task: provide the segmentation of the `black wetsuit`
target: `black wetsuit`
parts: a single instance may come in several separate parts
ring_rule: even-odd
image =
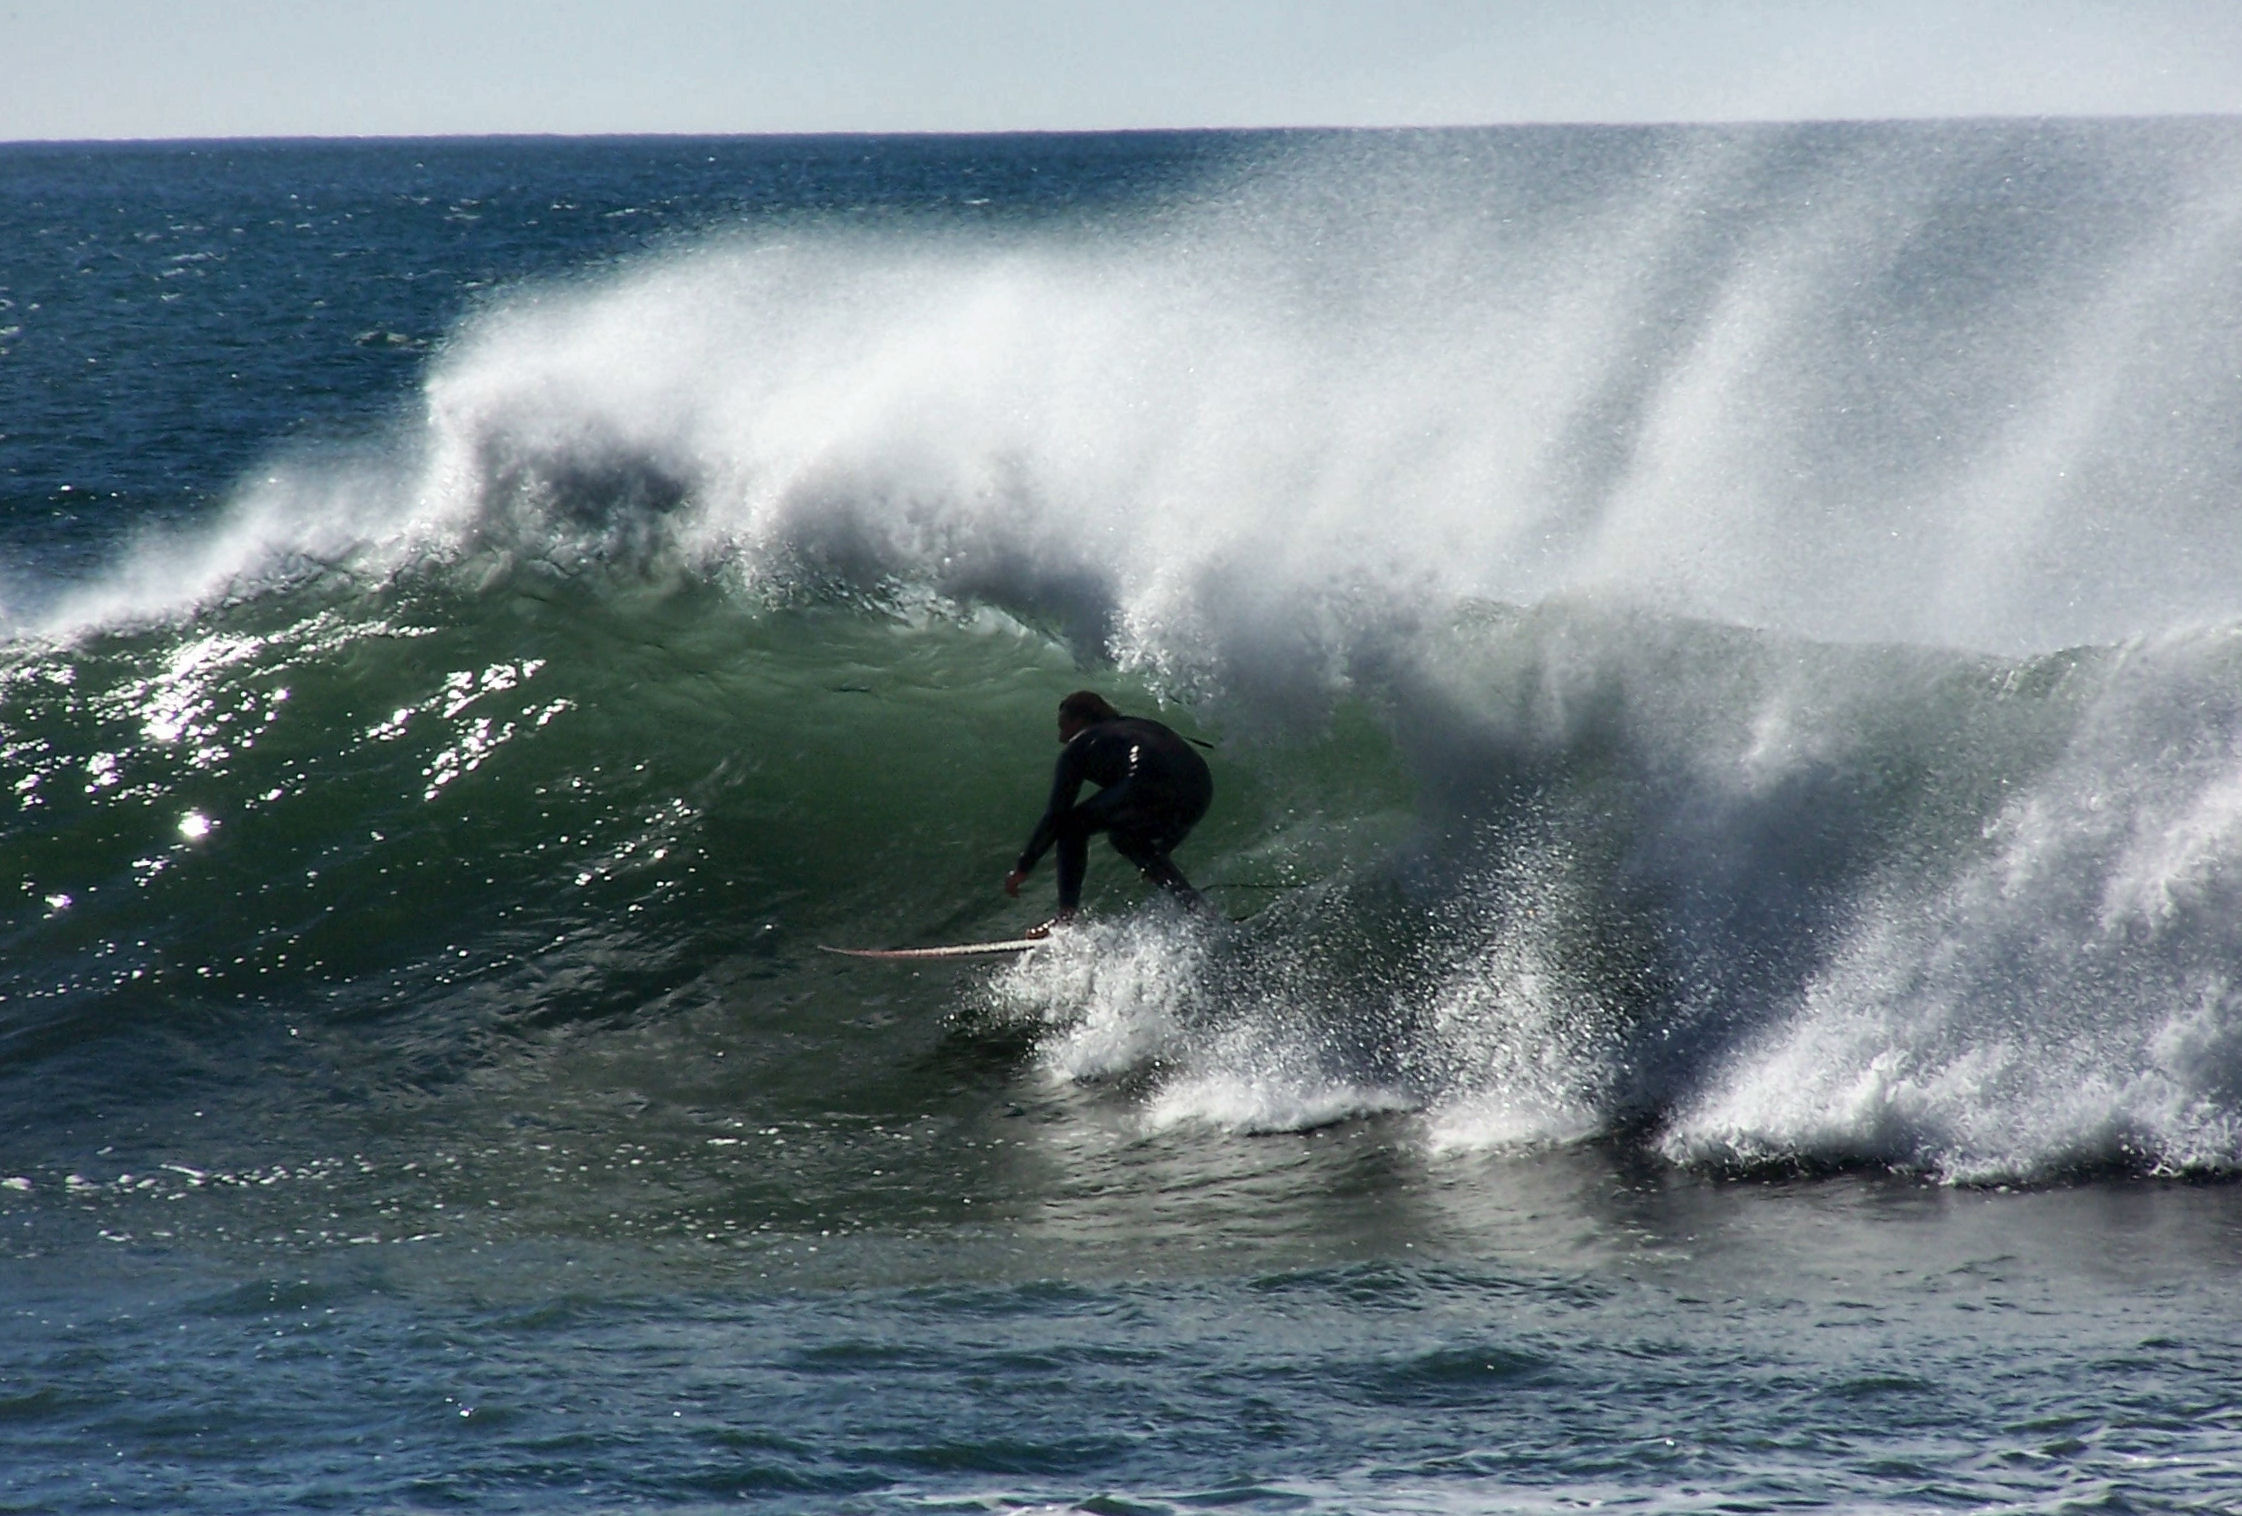
[[[1067,743],[1058,760],[1048,806],[1018,860],[1017,871],[1024,874],[1056,843],[1059,909],[1070,913],[1078,906],[1086,865],[1088,837],[1098,831],[1108,832],[1114,848],[1152,880],[1196,907],[1202,901],[1167,855],[1205,814],[1212,797],[1212,780],[1206,764],[1187,741],[1160,723],[1141,718],[1124,717],[1093,723]],[[1074,800],[1085,779],[1101,788],[1081,805]]]

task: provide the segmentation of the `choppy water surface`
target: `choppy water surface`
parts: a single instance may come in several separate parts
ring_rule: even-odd
[[[1249,1509],[2230,1508],[2237,1458],[2238,764],[2242,135],[2205,123],[0,149],[0,851],[13,892],[0,929],[0,1497],[23,1509]],[[1211,742],[1219,803],[1180,856],[1229,919],[1183,921],[1095,856],[1087,928],[1015,964],[910,970],[817,948],[1009,935],[1040,913],[995,888],[1043,798],[1056,697],[1087,683]]]

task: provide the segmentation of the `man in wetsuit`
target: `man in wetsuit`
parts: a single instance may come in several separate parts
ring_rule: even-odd
[[[1035,937],[1071,920],[1078,909],[1091,833],[1106,831],[1116,851],[1189,907],[1202,912],[1210,909],[1168,856],[1205,813],[1212,798],[1212,781],[1207,766],[1187,740],[1155,720],[1125,717],[1094,692],[1079,691],[1066,697],[1059,706],[1058,735],[1065,747],[1057,763],[1049,804],[1003,887],[1014,898],[1044,851],[1057,844],[1058,913],[1053,921],[1028,933]],[[1078,805],[1074,801],[1085,779],[1099,786],[1098,792]]]

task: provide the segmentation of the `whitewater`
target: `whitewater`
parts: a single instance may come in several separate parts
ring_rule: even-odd
[[[7,148],[0,292],[0,761],[15,898],[0,929],[0,1320],[0,1489],[28,1509],[291,1507],[982,1509],[2228,1509],[2235,1484],[2242,963],[2242,133],[2221,121],[1037,137]],[[1225,919],[1188,920],[1095,852],[1086,926],[1009,966],[918,970],[837,962],[817,948],[1005,937],[1044,913],[996,888],[1042,802],[1057,697],[1085,684],[1210,743],[1217,806],[1177,856]]]

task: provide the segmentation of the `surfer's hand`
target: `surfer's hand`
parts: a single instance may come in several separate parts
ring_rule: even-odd
[[[1015,869],[1007,874],[1003,883],[1003,888],[1009,897],[1017,898],[1021,885],[1025,882],[1027,875],[1023,870]]]

